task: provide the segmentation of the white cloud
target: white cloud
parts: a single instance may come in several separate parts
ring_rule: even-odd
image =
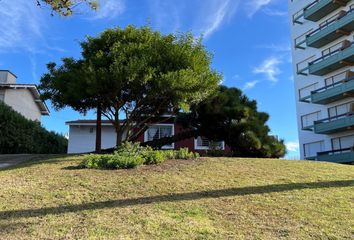
[[[290,142],[286,142],[285,144],[288,151],[293,152],[298,152],[299,150],[299,145],[298,141],[288,141]]]
[[[198,35],[196,36],[202,35],[206,38],[208,38],[214,34],[222,26],[233,17],[241,1],[242,0],[210,0],[198,1],[182,0],[178,1],[172,0],[149,0],[148,3],[152,14],[151,23],[156,26],[159,30],[168,32],[180,30],[184,31],[192,29],[193,34]],[[183,29],[179,28],[183,27]]]
[[[249,90],[255,87],[255,86],[260,82],[256,80],[254,81],[246,82],[242,89],[244,91]]]
[[[254,68],[253,71],[253,73],[258,74],[263,74],[268,78],[266,79],[272,82],[277,82],[278,80],[277,76],[281,74],[281,70],[279,69],[279,65],[282,64],[280,57],[278,57],[272,56],[263,61],[259,66]]]
[[[99,5],[99,9],[94,14],[92,19],[112,19],[123,13],[125,10],[125,4],[123,0],[100,0]]]
[[[264,7],[270,4],[274,0],[249,0],[246,5],[247,16],[251,18],[255,14]]]
[[[207,38],[211,35],[221,26],[225,19],[231,8],[231,1],[229,0],[225,0],[223,1],[219,1],[218,5],[214,9],[213,13],[210,13],[207,17],[205,23],[206,23],[202,30],[202,32],[205,38]]]
[[[287,17],[288,16],[288,12],[284,11],[277,10],[269,8],[265,8],[263,11],[266,15],[271,16]]]
[[[23,49],[32,52],[36,52],[36,46],[39,40],[43,40],[42,30],[45,25],[41,14],[42,14],[41,10],[39,9],[33,1],[23,0],[13,0],[11,1],[1,1],[0,14],[0,27],[1,31],[0,36],[0,51],[6,51],[18,49]]]
[[[277,52],[286,52],[290,53],[291,51],[291,47],[289,42],[285,43],[279,44],[273,44],[263,45],[255,46],[258,48],[267,49]]]

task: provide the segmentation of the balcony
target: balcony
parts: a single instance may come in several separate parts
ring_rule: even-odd
[[[354,44],[350,42],[344,41],[342,47],[311,62],[309,64],[307,69],[303,69],[298,73],[302,75],[304,71],[308,70],[308,73],[313,75],[322,76],[344,67],[349,66],[353,66],[354,60]]]
[[[344,80],[327,86],[316,90],[311,92],[311,102],[317,104],[326,104],[343,99],[354,96],[354,76]]]
[[[354,162],[354,149],[352,148],[346,148],[348,149],[333,150],[335,151],[319,152],[317,155],[316,160],[321,161],[331,162],[338,163],[350,163]]]
[[[353,128],[354,126],[354,112],[349,112],[351,113],[344,114],[329,118],[317,121],[314,122],[314,132],[317,134],[330,134],[349,130]]]
[[[310,33],[306,37],[306,45],[310,47],[318,48],[322,47],[327,44],[330,43],[344,35],[349,35],[354,29],[354,9],[351,9],[349,12],[342,11],[316,30]]]
[[[346,5],[350,0],[315,0],[315,1],[304,8],[304,18],[308,20],[316,22],[329,14],[339,8]]]

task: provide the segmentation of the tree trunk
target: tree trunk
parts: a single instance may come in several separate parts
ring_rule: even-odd
[[[96,143],[95,152],[97,153],[101,153],[101,132],[102,120],[101,122],[102,114],[102,109],[100,105],[99,104],[97,108],[97,112],[96,129]]]
[[[117,135],[116,140],[116,144],[117,148],[122,144],[122,140],[123,134],[120,130],[117,131],[116,129],[116,137]]]

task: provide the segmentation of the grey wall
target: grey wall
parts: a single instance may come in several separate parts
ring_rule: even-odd
[[[41,119],[41,113],[30,90],[26,89],[6,89],[5,94],[4,102],[18,112],[28,119],[40,121]]]

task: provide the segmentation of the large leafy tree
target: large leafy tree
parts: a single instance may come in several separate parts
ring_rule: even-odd
[[[278,140],[277,137],[270,135],[270,130],[266,123],[270,116],[266,113],[258,111],[256,101],[250,99],[246,96],[237,88],[229,88],[224,86],[220,86],[219,91],[212,96],[197,104],[193,105],[190,112],[186,113],[180,113],[177,119],[187,130],[172,137],[160,139],[145,144],[159,147],[169,143],[192,137],[203,136],[207,137],[212,140],[223,140],[231,147],[232,151],[235,156],[252,157],[280,157],[284,156],[286,152],[284,144],[282,140]]]
[[[42,77],[40,88],[43,92],[44,99],[50,99],[57,109],[69,106],[81,112],[97,107],[102,110],[102,114],[112,122],[117,134],[117,146],[123,139],[133,141],[146,129],[150,121],[155,121],[160,116],[166,113],[176,114],[182,109],[188,109],[191,105],[199,103],[215,91],[221,79],[220,74],[210,68],[212,56],[207,52],[200,39],[195,39],[190,33],[176,35],[172,34],[164,35],[147,27],[138,28],[131,26],[124,29],[119,28],[106,30],[99,37],[89,37],[81,43],[82,51],[82,58],[77,60],[70,58],[63,59],[63,64],[57,68],[55,63],[48,64],[48,73]],[[126,121],[120,122],[123,115]]]
[[[95,10],[98,8],[98,1],[94,0],[36,0],[38,6],[49,5],[53,11],[57,13],[62,16],[68,16],[72,15],[75,9],[76,8],[82,4],[86,4],[87,5],[91,8]]]

